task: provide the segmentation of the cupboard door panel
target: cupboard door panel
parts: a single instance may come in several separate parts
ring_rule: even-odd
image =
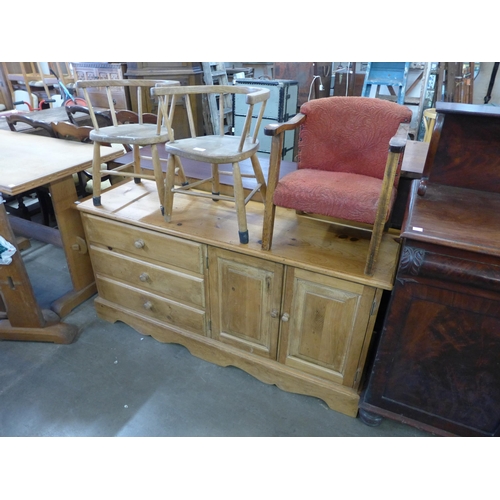
[[[353,386],[356,381],[356,375],[369,325],[375,292],[373,288],[294,268],[288,268],[285,283],[286,293],[283,311],[279,361],[291,367],[344,385]]]
[[[215,248],[209,248],[209,267],[212,328],[212,337],[220,341],[250,352],[272,359],[276,359],[283,270],[282,265],[251,257],[241,255]]]

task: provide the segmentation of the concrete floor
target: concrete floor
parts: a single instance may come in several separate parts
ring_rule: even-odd
[[[380,436],[422,437],[430,435],[415,428],[385,419],[379,427],[368,427],[359,420],[331,410],[320,399],[285,392],[272,385],[267,385],[234,367],[219,367],[192,356],[186,348],[173,344],[164,344],[138,333],[123,323],[110,324],[98,318],[91,298],[64,318],[65,322],[78,325],[80,334],[72,345],[29,342],[0,341],[0,436],[82,436],[86,437],[125,436],[165,437],[182,436],[258,436],[321,437]],[[32,247],[22,254],[40,304],[44,308],[71,287],[63,251],[52,246],[32,242]]]

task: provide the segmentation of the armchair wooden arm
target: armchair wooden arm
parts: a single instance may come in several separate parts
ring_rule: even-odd
[[[372,275],[374,267],[384,230],[384,226],[387,214],[390,208],[391,190],[399,173],[407,140],[409,128],[409,124],[403,122],[399,127],[396,134],[390,139],[389,146],[389,150],[380,197],[370,242],[369,250],[364,272],[367,275]]]
[[[293,130],[299,126],[305,121],[306,115],[302,114],[303,113],[299,113],[287,121],[288,122],[280,123],[270,124],[266,126],[264,130],[264,134],[270,136],[275,136],[283,133],[288,130]]]

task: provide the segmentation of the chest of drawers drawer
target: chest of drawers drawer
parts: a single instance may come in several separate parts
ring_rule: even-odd
[[[118,256],[112,252],[92,246],[94,271],[97,276],[105,276],[144,290],[153,293],[196,307],[205,308],[205,300],[204,281],[203,277],[192,275],[125,256]]]
[[[198,334],[206,335],[207,331],[207,327],[206,314],[204,310],[190,307],[175,301],[145,291],[131,286],[125,283],[121,283],[103,276],[98,276],[96,280],[99,292],[101,298],[117,305],[128,311],[133,311],[139,315],[151,318],[159,322],[192,332]]]
[[[102,219],[84,214],[85,227],[87,239],[91,244],[103,247],[118,254],[122,254],[134,257],[150,262],[171,266],[203,275],[206,250],[204,245],[140,228],[132,228],[118,222]]]

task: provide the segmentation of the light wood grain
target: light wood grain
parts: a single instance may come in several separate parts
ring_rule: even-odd
[[[15,195],[49,183],[62,177],[71,175],[87,168],[92,164],[92,145],[85,144],[45,137],[0,130],[0,148],[2,152],[0,156],[0,192],[10,195]],[[122,155],[124,151],[122,147],[118,146],[109,147],[103,146],[100,157],[102,162],[110,161]]]
[[[141,185],[130,182],[116,186],[105,193],[99,208],[87,200],[79,204],[95,266],[99,295],[95,302],[99,316],[108,321],[122,321],[162,342],[175,342],[184,345],[195,355],[223,366],[235,365],[267,383],[273,383],[282,389],[323,398],[330,407],[351,416],[357,413],[358,391],[382,291],[380,284],[390,289],[399,246],[396,241],[383,238],[383,258],[392,263],[388,274],[368,277],[363,272],[369,240],[339,237],[330,226],[315,220],[300,218],[292,210],[276,211],[276,229],[284,221],[292,236],[282,248],[277,245],[270,251],[263,251],[258,240],[243,245],[234,239],[237,222],[231,212],[231,203],[200,198],[180,198],[176,207],[183,216],[177,223],[167,223],[156,208],[155,183],[144,181]],[[262,226],[262,203],[249,202],[249,224]],[[349,275],[348,268],[357,270]]]
[[[372,276],[367,276],[363,272],[370,239],[343,237],[336,227],[322,222],[298,217],[294,211],[278,207],[274,231],[278,235],[271,251],[262,251],[259,238],[263,221],[262,204],[251,201],[247,204],[247,222],[253,236],[248,245],[240,244],[237,234],[237,224],[231,203],[217,202],[203,198],[177,197],[174,206],[178,214],[177,219],[169,223],[165,222],[157,208],[156,185],[148,180],[139,185],[129,182],[114,187],[104,196],[100,207],[94,207],[88,199],[78,206],[83,212],[126,223],[139,228],[178,237],[192,242],[205,243],[240,253],[300,267],[309,270],[388,290],[392,289],[399,251],[399,243],[394,235],[384,233],[376,269]]]

